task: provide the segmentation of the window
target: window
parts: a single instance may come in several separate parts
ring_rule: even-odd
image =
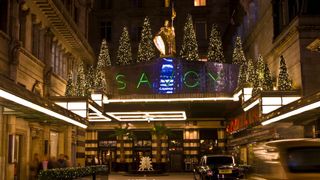
[[[100,3],[100,8],[103,9],[111,9],[113,4],[112,1],[113,0],[101,0]]]
[[[76,7],[74,7],[74,20],[77,25],[79,22],[79,9]]]
[[[172,0],[164,0],[164,7],[170,7],[171,1]]]
[[[59,47],[57,42],[53,42],[52,44],[51,53],[51,66],[53,70],[54,73],[65,79],[67,79],[68,62],[70,55],[67,55],[64,51],[60,45]],[[70,60],[71,62],[71,57]]]
[[[194,0],[194,6],[206,6],[206,0]]]
[[[132,0],[132,6],[135,8],[141,8],[143,4],[142,0]]]
[[[304,172],[313,173],[319,172],[320,168],[320,164],[319,160],[320,156],[319,151],[320,153],[320,148],[318,147],[296,147],[298,148],[294,148],[288,149],[287,156],[287,162],[288,168],[290,172],[296,173],[300,172],[300,173]]]
[[[38,23],[36,23],[36,19],[35,15],[32,15],[32,22],[33,20],[32,29],[32,53],[35,57],[39,58],[40,39],[40,24]]]
[[[27,12],[22,10],[21,6],[20,8],[19,15],[19,24],[20,22],[19,31],[19,39],[22,43],[25,48],[26,27],[26,20]]]
[[[196,21],[195,24],[195,28],[196,32],[197,40],[206,40],[207,38],[207,23],[204,21]]]
[[[101,30],[100,34],[101,38],[105,38],[107,41],[111,41],[112,39],[112,23],[110,22],[101,22],[100,28]]]
[[[4,32],[7,32],[7,19],[8,15],[7,17],[8,9],[8,2],[10,1],[4,0],[0,0],[0,30]]]

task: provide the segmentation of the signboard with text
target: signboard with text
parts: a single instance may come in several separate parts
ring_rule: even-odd
[[[236,89],[239,69],[238,65],[216,63],[212,62],[203,62],[199,61],[195,62],[189,62],[181,59],[171,58],[159,58],[154,61],[149,63],[125,66],[112,67],[107,73],[108,84],[111,89],[112,94],[117,95],[144,94],[174,94],[207,93],[231,93]]]

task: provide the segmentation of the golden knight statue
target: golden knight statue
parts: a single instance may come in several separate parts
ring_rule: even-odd
[[[169,20],[165,20],[164,27],[161,27],[159,32],[156,35],[153,40],[155,45],[160,52],[160,56],[163,57],[170,57],[175,56],[176,52],[175,35],[175,30],[173,25],[173,21],[176,16],[176,13],[172,4],[172,12],[171,21],[171,25],[170,27]]]

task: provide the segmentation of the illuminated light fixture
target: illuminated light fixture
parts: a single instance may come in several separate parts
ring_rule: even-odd
[[[245,111],[247,111],[252,108],[258,104],[259,104],[259,99],[257,99],[257,100],[253,102],[249,105],[242,109]]]
[[[87,128],[87,125],[84,124],[70,118],[66,116],[60,114],[53,111],[40,106],[29,101],[19,97],[7,92],[0,89],[0,97],[1,97],[8,100],[27,107],[37,111],[41,112],[50,116],[64,121],[80,127],[83,128]]]
[[[117,103],[121,102],[123,103],[130,102],[179,102],[196,101],[236,101],[240,100],[238,98],[230,97],[209,97],[205,98],[172,98],[154,99],[110,99],[106,100],[106,103]]]
[[[56,104],[68,110],[69,110],[74,113],[84,118],[87,118],[87,105],[86,101],[79,101],[77,102],[55,102],[55,104]]]
[[[153,112],[111,112],[105,113],[108,115],[119,121],[149,121],[147,122],[154,121],[180,121],[185,120],[187,119],[185,111],[158,111]]]
[[[111,121],[111,119],[107,117],[100,111],[93,106],[94,105],[89,104],[89,110],[90,108],[93,112],[94,110],[94,113],[89,113],[89,114],[88,118],[89,122],[104,122]]]
[[[283,106],[300,99],[301,97],[296,96],[294,97],[283,96],[281,97],[263,97],[261,98],[262,104],[262,114],[267,114]]]
[[[234,100],[235,99],[238,99],[239,101],[239,98],[242,94],[242,89],[240,90],[233,95]]]
[[[252,92],[253,88],[249,87],[251,88],[243,88],[243,101],[245,102],[251,98],[252,96]]]
[[[306,111],[307,111],[318,108],[320,107],[320,101],[314,103],[307,105],[306,105],[297,109],[286,113],[273,118],[267,120],[261,123],[263,126],[266,125],[276,122],[289,117],[302,113]]]
[[[105,102],[106,104],[106,101],[108,98],[104,93],[100,92],[93,92],[91,95],[91,99],[100,106],[102,106]]]

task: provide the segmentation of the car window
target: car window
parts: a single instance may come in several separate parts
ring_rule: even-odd
[[[320,173],[320,147],[301,147],[297,148],[294,148],[288,149],[287,154],[287,162],[288,168],[290,172],[316,172]]]
[[[229,156],[217,156],[215,157],[207,157],[207,165],[211,166],[211,165],[215,166],[216,165],[230,165],[234,163],[233,158]]]

